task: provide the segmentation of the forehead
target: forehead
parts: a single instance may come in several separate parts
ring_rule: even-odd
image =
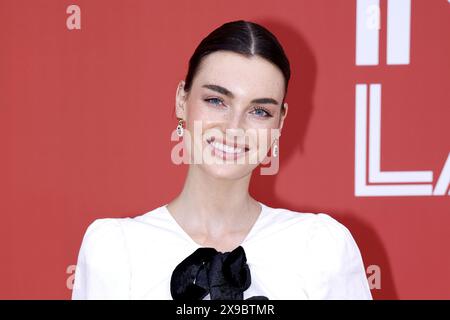
[[[237,97],[247,97],[251,98],[260,97],[268,97],[277,98],[281,100],[284,93],[284,80],[282,72],[273,64],[267,60],[258,56],[247,57],[233,52],[225,51],[218,51],[208,55],[202,60],[194,80],[196,86],[201,86],[205,84],[214,84],[222,86],[228,89]]]

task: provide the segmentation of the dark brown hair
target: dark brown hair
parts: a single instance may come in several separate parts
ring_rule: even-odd
[[[275,36],[268,30],[264,27],[256,23],[241,20],[226,23],[214,30],[200,42],[189,61],[189,68],[185,80],[185,85],[184,90],[189,93],[194,78],[200,63],[204,57],[211,53],[221,50],[231,51],[248,57],[257,55],[267,60],[277,66],[284,76],[285,82],[285,90],[283,100],[281,107],[284,108],[284,101],[287,91],[290,75],[290,63],[281,45]]]

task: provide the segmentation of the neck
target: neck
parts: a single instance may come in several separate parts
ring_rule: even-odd
[[[196,165],[190,165],[185,183],[182,191],[172,204],[177,210],[182,219],[189,220],[199,228],[204,230],[219,231],[237,229],[241,223],[254,219],[255,213],[259,213],[260,209],[259,204],[250,196],[248,191],[251,173],[239,179],[226,179],[212,176]]]

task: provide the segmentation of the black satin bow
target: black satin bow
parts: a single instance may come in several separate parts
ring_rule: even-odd
[[[211,300],[243,300],[243,292],[248,289],[251,283],[251,277],[245,253],[244,248],[240,246],[230,252],[221,253],[213,248],[199,248],[181,262],[173,271],[170,284],[171,294],[174,300],[202,300],[209,292]],[[254,296],[245,300],[269,300],[264,296]]]

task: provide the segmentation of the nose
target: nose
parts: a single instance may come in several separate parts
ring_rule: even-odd
[[[236,109],[232,112],[230,112],[226,120],[223,124],[222,131],[224,135],[224,139],[229,143],[237,142],[239,144],[243,143],[244,144],[246,143],[245,138],[246,133],[245,130],[245,111],[240,111]]]
[[[225,129],[232,131],[236,131],[244,129],[244,123],[245,119],[244,114],[245,113],[235,110],[234,111],[230,113],[228,118],[227,119],[226,123],[224,123]]]
[[[233,139],[235,139],[231,137],[239,136],[243,135],[245,131],[245,115],[244,113],[237,110],[232,111],[234,112],[230,112],[226,120],[227,121],[224,121],[222,130],[225,135]]]

